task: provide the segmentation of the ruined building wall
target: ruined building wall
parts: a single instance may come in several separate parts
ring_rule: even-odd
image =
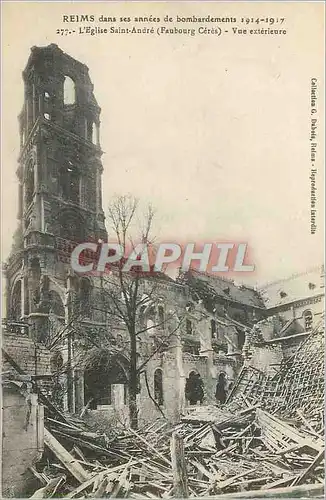
[[[2,442],[2,497],[16,497],[25,496],[29,486],[32,486],[35,481],[28,469],[36,463],[41,457],[44,448],[43,439],[43,407],[37,403],[37,398],[36,394],[22,394],[20,387],[11,382],[3,386],[2,403],[3,407]]]
[[[35,343],[32,339],[25,335],[19,335],[15,333],[4,331],[2,339],[2,347],[27,375],[45,375],[51,373],[51,352],[43,345],[39,343]],[[9,371],[15,374],[17,372],[3,356],[3,371]]]

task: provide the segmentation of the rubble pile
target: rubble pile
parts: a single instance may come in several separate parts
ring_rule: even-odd
[[[45,435],[46,453],[42,462],[32,471],[42,484],[42,488],[32,496],[39,499],[40,495],[69,498],[101,497],[156,498],[166,498],[174,496],[174,487],[170,445],[172,432],[183,438],[185,460],[187,472],[187,488],[190,497],[208,496],[257,490],[271,490],[277,488],[304,485],[311,485],[312,490],[322,491],[323,473],[324,443],[321,437],[298,429],[293,425],[261,409],[259,405],[248,407],[232,415],[227,409],[212,407],[204,412],[200,406],[190,415],[183,418],[182,422],[173,428],[166,422],[160,420],[140,430],[127,429],[114,436],[109,437],[89,431],[81,420],[61,415],[60,419],[47,416]]]
[[[268,412],[275,413],[283,418],[290,418],[298,420],[298,425],[304,427],[307,432],[317,433],[322,436],[324,432],[324,357],[325,348],[324,325],[322,321],[315,329],[299,346],[291,358],[286,361],[276,373],[271,375],[249,365],[242,368],[235,385],[227,401],[228,409],[235,411],[244,407],[244,398],[251,406],[260,403]]]
[[[226,404],[222,407],[211,406],[193,407],[177,426],[172,426],[166,421],[159,420],[146,427],[136,430],[125,428],[109,436],[90,431],[83,420],[61,413],[44,397],[40,398],[45,407],[45,453],[42,461],[32,468],[33,473],[43,486],[33,494],[34,498],[56,497],[67,498],[126,497],[135,499],[180,497],[180,485],[185,497],[208,497],[225,495],[255,497],[258,493],[276,497],[298,495],[298,487],[302,497],[322,496],[324,479],[323,364],[323,335],[317,331],[308,337],[277,374],[271,377],[251,367],[244,367]],[[176,450],[176,437],[181,446]]]

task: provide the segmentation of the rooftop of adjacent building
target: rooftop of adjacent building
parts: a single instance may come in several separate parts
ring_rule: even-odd
[[[190,284],[200,293],[208,293],[225,299],[231,301],[256,308],[269,309],[274,307],[292,303],[296,301],[316,297],[324,294],[324,266],[316,266],[303,272],[294,274],[288,277],[274,281],[258,287],[253,287],[246,285],[237,283],[233,280],[221,276],[209,274],[192,269],[187,272],[181,272],[177,278],[177,282]]]
[[[238,284],[233,280],[217,275],[212,275],[192,269],[190,271],[181,273],[177,279],[177,282],[187,283],[195,288],[198,293],[206,293],[217,296],[230,301],[258,308],[265,308],[265,305],[259,294],[255,288],[242,284]]]
[[[264,301],[265,307],[269,308],[284,305],[296,301],[315,297],[324,294],[324,266],[318,266],[307,270],[304,272],[294,274],[286,278],[275,281],[258,288],[258,292]]]

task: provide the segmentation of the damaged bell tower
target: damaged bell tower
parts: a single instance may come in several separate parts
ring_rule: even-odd
[[[19,223],[10,257],[6,266],[7,288],[7,317],[17,321],[26,321],[31,325],[38,342],[46,334],[48,317],[51,312],[63,321],[67,318],[67,298],[71,289],[76,296],[91,285],[70,274],[70,257],[72,249],[81,241],[97,241],[106,237],[101,195],[101,180],[102,170],[100,140],[100,109],[95,98],[87,67],[63,52],[56,44],[44,47],[33,47],[23,75],[24,87],[24,105],[19,117],[20,135],[20,152],[17,173],[19,184],[19,206],[18,217]]]

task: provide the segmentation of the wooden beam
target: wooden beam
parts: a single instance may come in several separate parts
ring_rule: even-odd
[[[183,438],[176,432],[173,432],[170,445],[174,488],[173,492],[173,496],[177,498],[189,498],[188,482],[184,450]]]
[[[285,498],[289,499],[298,498],[307,498],[316,497],[323,498],[324,486],[323,484],[316,484],[312,485],[306,485],[290,487],[281,488],[277,488],[270,490],[258,490],[248,491],[237,493],[232,493],[224,495],[202,496],[200,500],[225,500],[242,499],[246,500],[256,498],[273,498],[276,500],[280,498]],[[191,498],[188,500],[192,500],[192,496]]]
[[[310,465],[299,475],[296,478],[293,482],[291,486],[296,486],[301,484],[306,480],[310,473],[312,473],[316,466],[317,466],[321,463],[324,458],[324,454],[325,450],[323,448],[318,454]]]
[[[90,477],[88,473],[74,457],[66,450],[46,428],[44,428],[44,441],[46,445],[63,464],[72,475],[81,483],[87,481]]]

